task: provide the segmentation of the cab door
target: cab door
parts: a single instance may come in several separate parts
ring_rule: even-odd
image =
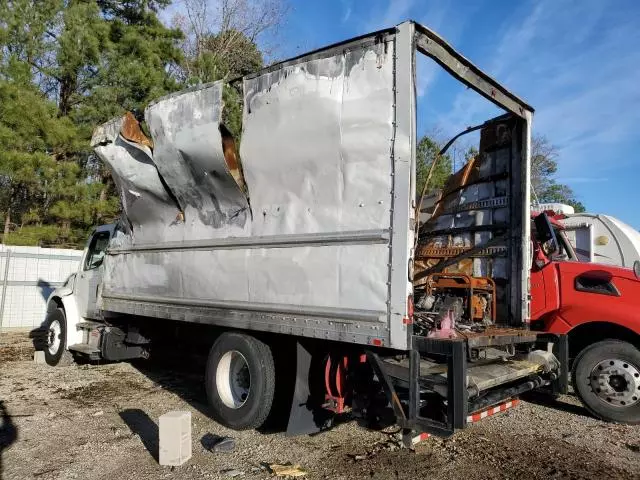
[[[97,294],[98,288],[102,280],[103,270],[103,262],[106,254],[106,250],[114,230],[114,226],[110,225],[97,228],[89,239],[76,280],[74,289],[79,315],[86,319],[92,319],[97,317]]]
[[[535,321],[547,313],[558,309],[560,304],[560,295],[557,271],[557,261],[551,260],[554,254],[561,252],[560,243],[556,232],[546,214],[542,213],[534,218],[532,229],[532,254],[530,284],[530,315],[531,321]]]

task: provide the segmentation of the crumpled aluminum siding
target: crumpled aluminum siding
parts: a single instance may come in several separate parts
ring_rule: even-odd
[[[121,133],[126,123],[136,122],[133,116],[124,115],[96,128],[92,137],[91,144],[99,158],[110,167],[114,181],[119,190],[124,213],[133,231],[128,241],[142,243],[155,241],[159,231],[163,231],[175,221],[180,212],[177,206],[163,185],[153,160],[151,150],[147,145],[127,140]]]
[[[310,310],[327,308],[375,312],[380,323],[388,321],[389,241],[345,241],[322,245],[322,239],[338,232],[388,232],[391,223],[393,108],[393,42],[360,47],[324,58],[309,59],[245,81],[245,107],[240,154],[249,200],[237,185],[225,164],[219,128],[222,104],[220,83],[166,97],[152,104],[145,113],[154,143],[153,162],[184,212],[184,224],[167,217],[164,224],[142,222],[138,230],[154,232],[141,238],[134,224],[133,236],[117,237],[105,262],[103,297],[121,295],[208,300],[265,305],[295,305]],[[163,243],[248,238],[255,242],[251,245],[201,249],[179,248],[162,251]],[[275,248],[261,246],[264,239],[274,236],[292,237],[291,244]],[[312,246],[295,243],[294,234],[312,234],[320,240]],[[150,243],[161,247],[152,251],[117,251],[132,244],[136,247]],[[125,164],[130,158],[118,157]]]
[[[250,212],[247,199],[233,178],[226,163],[222,147],[222,138],[219,128],[223,106],[222,97],[223,82],[217,82],[195,89],[168,96],[149,105],[145,111],[145,118],[154,142],[153,160],[164,180],[175,196],[184,212],[184,224],[178,227],[183,240],[205,239],[247,235],[249,231]],[[167,239],[167,230],[161,230],[156,241],[174,239],[172,234]]]

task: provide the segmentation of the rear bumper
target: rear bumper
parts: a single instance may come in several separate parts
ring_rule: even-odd
[[[448,436],[467,425],[476,413],[510,400],[522,393],[537,389],[546,389],[554,393],[565,393],[568,385],[568,345],[566,336],[519,331],[513,335],[477,337],[472,340],[464,338],[448,339],[413,337],[412,348],[409,352],[408,367],[401,368],[393,367],[372,352],[368,352],[369,361],[382,384],[396,416],[397,424],[404,429],[442,436]],[[518,374],[504,374],[491,384],[486,381],[480,396],[477,386],[473,385],[474,371],[478,364],[469,360],[472,350],[480,346],[512,345],[516,348],[533,348],[546,351],[551,350],[558,364],[547,372],[540,369],[527,370],[526,361],[521,363]],[[446,403],[446,412],[438,418],[429,415],[429,398],[437,392]],[[421,363],[425,357],[439,359],[442,365],[441,373],[435,374],[421,372]]]
[[[513,399],[498,405],[473,414],[467,417],[467,423],[470,424],[480,421],[488,417],[515,407],[521,402],[517,399]],[[431,435],[425,432],[415,434],[411,431],[406,431],[403,435],[403,441],[406,447],[411,448],[417,444],[428,439]]]

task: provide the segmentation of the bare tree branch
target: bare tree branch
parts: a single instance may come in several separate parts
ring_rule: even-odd
[[[219,66],[238,65],[238,57],[248,53],[246,47],[247,43],[261,46],[259,51],[263,54],[270,52],[268,44],[283,23],[289,8],[287,0],[183,0],[185,15],[176,15],[173,20],[173,25],[181,28],[185,33],[185,39],[183,43],[183,51],[186,60],[182,66],[182,79],[194,78],[200,81],[207,76],[206,69],[210,70]],[[223,77],[233,72],[219,71],[215,77]],[[208,64],[204,57],[205,53],[208,57]]]

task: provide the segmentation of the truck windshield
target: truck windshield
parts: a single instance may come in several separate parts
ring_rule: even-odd
[[[91,241],[88,251],[84,267],[84,270],[90,270],[99,267],[103,261],[106,248],[109,242],[110,234],[108,231],[104,231],[95,233]]]
[[[552,255],[553,259],[555,260],[574,261],[578,260],[574,250],[571,244],[567,238],[564,230],[559,228],[554,228],[554,229],[558,243],[558,251]]]

